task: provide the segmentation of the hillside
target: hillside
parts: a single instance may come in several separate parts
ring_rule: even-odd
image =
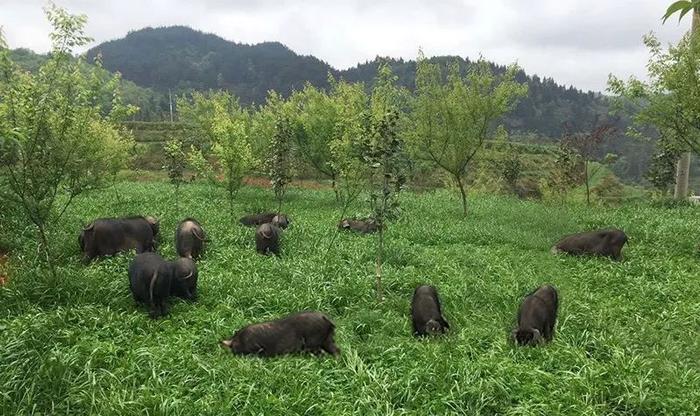
[[[278,42],[268,42],[252,45],[231,42],[212,34],[207,34],[182,26],[147,28],[131,32],[125,37],[98,45],[87,52],[89,59],[101,53],[105,68],[122,73],[125,79],[160,92],[214,89],[224,88],[232,91],[246,104],[264,102],[267,91],[273,89],[286,96],[292,91],[301,88],[307,81],[318,87],[326,87],[328,73],[350,80],[371,84],[380,61],[388,61],[398,76],[401,84],[409,88],[414,86],[416,62],[412,60],[377,58],[341,72],[316,57],[299,55]],[[606,100],[597,94],[559,85],[554,80],[520,72],[519,79],[529,84],[530,92],[505,122],[511,130],[533,132],[550,137],[560,137],[564,121],[573,121],[585,128],[597,114],[608,112]],[[441,62],[458,59],[465,69],[471,63],[468,59],[444,56],[431,59]],[[503,71],[505,67],[494,65],[495,71]]]

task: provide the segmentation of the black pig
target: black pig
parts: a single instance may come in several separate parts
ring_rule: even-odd
[[[412,301],[411,309],[413,328],[413,333],[417,336],[432,335],[445,332],[449,329],[449,325],[442,315],[440,302],[437,291],[433,286],[423,285],[415,289]]]
[[[256,249],[258,253],[266,255],[272,253],[279,256],[280,255],[279,244],[281,229],[271,223],[267,223],[259,226],[256,231],[255,235],[256,245]]]
[[[553,246],[551,250],[554,254],[562,252],[574,255],[595,255],[611,257],[616,260],[622,260],[621,250],[628,239],[626,235],[622,230],[616,229],[606,229],[569,235],[565,237]]]
[[[158,234],[159,228],[158,222],[154,217],[137,217],[97,219],[82,230],[78,239],[84,262],[88,262],[98,256],[113,255],[119,252],[135,249],[137,253],[141,253],[155,250],[155,244],[154,237]]]
[[[199,222],[192,218],[187,218],[178,225],[175,237],[175,244],[177,252],[180,257],[185,257],[198,259],[202,253],[205,240],[205,234],[203,229]]]
[[[318,354],[324,351],[333,355],[337,355],[341,352],[334,342],[334,335],[335,325],[327,316],[319,312],[306,311],[290,315],[280,319],[249,325],[237,331],[232,338],[220,342],[221,346],[228,349],[235,354],[243,355],[248,354],[254,354],[267,357],[300,352],[309,352]]]
[[[155,253],[143,253],[138,255],[131,263],[129,269],[130,288],[135,301],[149,306],[151,318],[155,318],[168,314],[168,309],[167,301],[171,291],[171,285],[173,278],[173,265],[169,262],[165,261],[161,256]]]
[[[551,341],[554,335],[554,331],[557,317],[558,305],[558,294],[556,289],[550,285],[544,285],[539,288],[525,297],[520,306],[517,317],[518,321],[518,327],[512,331],[512,338],[518,345],[537,345],[547,341]]]
[[[198,271],[196,265],[192,259],[186,257],[182,257],[171,262],[172,271],[171,294],[178,297],[189,300],[195,300],[197,295],[197,289]]]

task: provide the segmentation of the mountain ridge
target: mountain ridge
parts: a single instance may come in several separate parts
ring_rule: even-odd
[[[101,53],[103,65],[108,70],[121,73],[124,78],[136,84],[162,93],[171,90],[179,93],[194,90],[225,89],[237,95],[243,104],[262,104],[269,90],[274,90],[285,96],[302,88],[307,81],[319,88],[328,88],[328,74],[354,82],[363,82],[370,87],[380,62],[387,62],[398,76],[400,84],[410,89],[414,87],[416,61],[381,56],[341,71],[313,55],[300,55],[279,41],[270,41],[254,44],[247,44],[227,40],[215,34],[202,32],[185,26],[165,26],[131,31],[124,37],[101,43],[88,50],[85,55],[90,59]],[[563,132],[563,123],[573,121],[584,126],[589,125],[601,113],[607,113],[607,102],[604,95],[558,84],[551,78],[542,78],[521,71],[518,75],[519,81],[529,83],[530,91],[504,122],[513,130],[538,133],[549,137],[559,137]],[[473,62],[467,58],[452,56],[436,56],[428,59],[442,63],[457,60],[465,70]],[[506,66],[491,64],[496,71],[504,71]]]

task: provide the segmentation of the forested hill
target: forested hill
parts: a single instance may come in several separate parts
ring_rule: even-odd
[[[182,26],[147,28],[129,33],[126,37],[101,44],[88,51],[88,59],[101,53],[104,66],[108,70],[121,72],[125,79],[162,93],[170,89],[177,92],[221,88],[231,90],[245,103],[263,103],[268,90],[273,89],[284,95],[301,88],[307,80],[318,87],[326,87],[328,73],[353,81],[360,81],[370,84],[374,77],[381,57],[340,72],[316,57],[299,55],[278,42],[268,42],[252,45],[231,42],[212,34],[207,34]],[[554,80],[520,73],[519,78],[530,85],[529,96],[522,101],[506,121],[511,129],[554,137],[561,136],[563,122],[574,121],[583,127],[591,122],[597,114],[608,112],[605,99],[591,92],[585,93],[574,88],[559,85]],[[416,64],[414,60],[388,59],[402,85],[413,89]],[[433,59],[443,61],[459,59],[465,68],[470,61],[457,57],[438,57]],[[494,65],[497,71],[505,69]]]

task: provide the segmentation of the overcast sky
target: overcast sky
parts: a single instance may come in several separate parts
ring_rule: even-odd
[[[298,53],[313,55],[342,70],[379,55],[413,59],[421,46],[427,56],[448,54],[474,58],[480,55],[501,64],[517,61],[527,72],[552,77],[559,83],[599,91],[604,90],[609,72],[624,78],[630,75],[644,77],[648,54],[642,43],[642,35],[653,30],[664,43],[677,41],[690,26],[690,15],[679,25],[676,18],[662,27],[660,17],[672,0],[343,0],[82,0],[57,0],[56,4],[74,13],[88,14],[87,32],[97,43],[124,36],[127,32],[149,26],[186,25],[236,42],[255,43],[266,41],[280,41]],[[45,0],[0,0],[0,21],[11,47],[26,47],[42,53],[49,49],[48,26],[42,10]]]

